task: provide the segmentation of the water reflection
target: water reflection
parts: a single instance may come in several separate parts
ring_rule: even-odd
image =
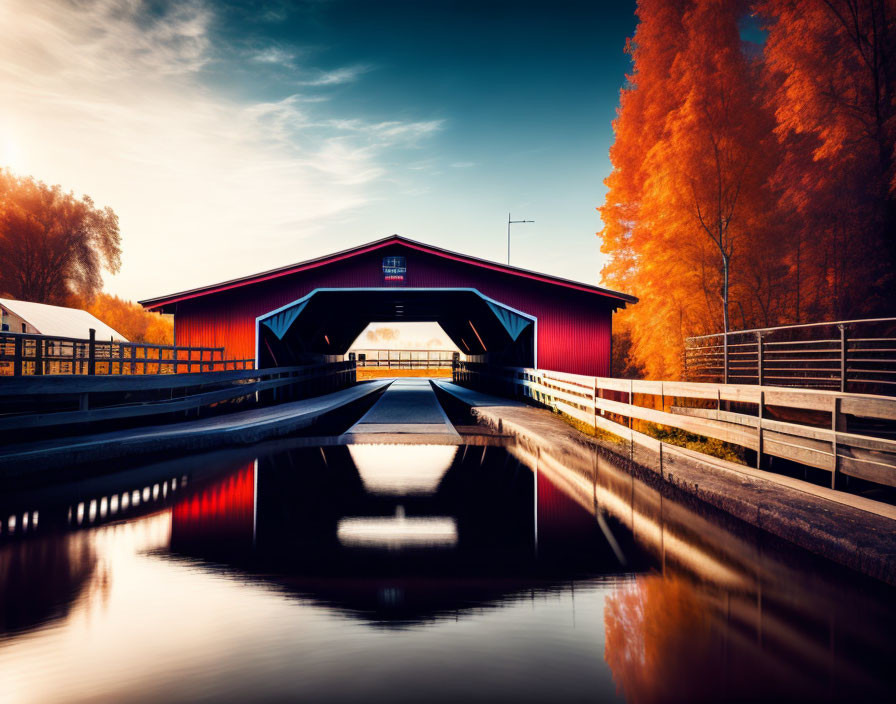
[[[666,489],[641,480],[583,447],[556,456],[542,448],[479,446],[343,446],[285,448],[259,456],[251,449],[180,459],[40,490],[3,494],[0,515],[20,517],[15,529],[0,533],[0,681],[8,701],[306,700],[355,701],[555,701],[622,698],[631,702],[880,699],[894,683],[892,590],[854,576]],[[21,515],[39,514],[24,530]]]
[[[84,536],[52,535],[19,542],[2,547],[0,554],[0,635],[21,632],[66,616],[73,602],[80,596],[96,568],[97,559],[91,541]]]
[[[896,679],[891,664],[896,653],[893,589],[849,573],[645,477],[644,481],[584,448],[570,448],[559,458],[536,448],[514,447],[510,452],[538,471],[540,492],[543,481],[563,493],[600,520],[601,516],[612,516],[658,561],[655,569],[619,586],[607,599],[604,613],[606,636],[605,658],[620,692],[633,702],[747,700],[777,699],[854,701],[886,698]]]
[[[452,465],[458,450],[457,446],[443,445],[409,445],[397,450],[395,445],[389,444],[376,445],[375,444],[348,446],[350,457],[360,476],[365,489],[368,493],[401,495],[410,494],[430,494],[435,492],[444,475]]]
[[[251,548],[254,539],[255,525],[255,489],[257,464],[254,460],[218,479],[201,485],[194,490],[180,495],[173,506],[171,522],[172,530],[171,540],[174,545],[186,542],[211,543],[217,548],[233,549],[234,543]]]
[[[458,540],[456,521],[449,517],[429,517],[407,518],[402,506],[398,506],[394,517],[350,517],[340,519],[337,528],[337,536],[340,543],[347,547],[385,548],[391,550],[400,550],[412,548],[451,548],[456,547]]]
[[[573,515],[582,512],[560,493],[546,516],[536,515],[534,475],[499,447],[409,446],[364,446],[301,448],[262,457],[253,465],[212,483],[197,485],[173,507],[171,557],[202,562],[208,569],[242,573],[245,579],[264,580],[300,599],[327,606],[377,627],[399,627],[457,617],[460,612],[492,607],[521,594],[562,589],[574,579],[621,571],[594,520]],[[554,544],[536,546],[536,521],[547,522],[546,534],[558,533]],[[201,521],[185,519],[185,508],[207,506]],[[255,488],[254,503],[238,486]],[[567,542],[569,526],[578,526],[574,542]]]

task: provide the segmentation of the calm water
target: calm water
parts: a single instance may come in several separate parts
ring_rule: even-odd
[[[296,447],[281,444],[263,451],[242,450],[170,461],[40,490],[7,492],[0,501],[0,702],[125,701],[618,701],[883,700],[895,682],[893,592],[840,571],[721,516],[653,489],[594,455],[552,457],[520,448],[375,445]]]

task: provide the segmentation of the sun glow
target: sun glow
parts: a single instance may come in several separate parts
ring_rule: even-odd
[[[20,142],[12,135],[5,130],[0,130],[0,168],[4,168],[19,175],[24,174],[24,165],[23,152]]]

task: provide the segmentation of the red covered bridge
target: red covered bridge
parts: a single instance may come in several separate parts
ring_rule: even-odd
[[[623,293],[455,253],[395,235],[338,253],[265,272],[141,302],[145,308],[174,315],[177,346],[225,347],[226,357],[255,358],[259,367],[326,361],[342,355],[370,322],[437,322],[462,352],[475,361],[541,368],[588,375],[609,376],[610,366],[612,312],[638,299]]]

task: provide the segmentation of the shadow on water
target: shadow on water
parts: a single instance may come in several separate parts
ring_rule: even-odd
[[[809,701],[880,700],[895,685],[893,589],[856,576],[658,484],[652,484],[582,446],[557,454],[521,445],[327,445],[281,442],[263,449],[248,448],[161,462],[109,475],[5,494],[0,499],[0,677],[15,667],[25,693],[49,666],[39,658],[53,652],[56,681],[71,698],[176,699],[278,699],[455,700],[525,701],[623,698],[631,702],[796,700]],[[31,652],[28,641],[51,640],[74,628],[100,630],[109,641],[106,666],[86,685],[99,651],[85,664],[66,650]],[[139,633],[147,640],[162,638],[171,654],[132,654],[122,628],[133,638],[130,608],[140,611]],[[249,661],[219,652],[221,643],[244,643],[255,655]],[[161,677],[158,663],[176,655],[177,671]],[[184,631],[183,644],[166,634]],[[466,623],[475,636],[456,630]]]

